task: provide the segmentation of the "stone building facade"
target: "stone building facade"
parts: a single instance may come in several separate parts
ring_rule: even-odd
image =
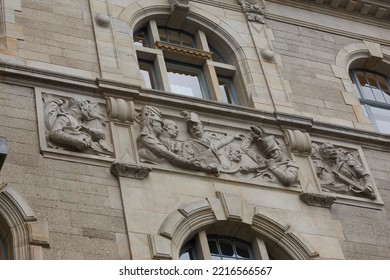
[[[0,156],[0,259],[373,259],[390,259],[390,189],[389,184],[390,148],[390,6],[384,1],[362,0],[90,0],[1,0],[0,5]]]

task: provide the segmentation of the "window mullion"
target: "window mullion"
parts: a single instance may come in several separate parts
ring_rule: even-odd
[[[207,237],[206,231],[203,230],[199,232],[198,233],[195,239],[196,252],[198,257],[198,259],[208,260],[212,260],[211,255]]]
[[[267,249],[264,241],[261,239],[257,237],[256,236],[252,242],[252,246],[255,256],[256,259],[267,260],[269,260],[269,257]]]
[[[205,65],[204,63],[203,69],[208,87],[210,93],[211,99],[217,100],[219,102],[223,102],[222,96],[221,96],[219,88],[219,84],[217,74],[215,68],[209,60],[206,60]]]
[[[164,57],[162,53],[158,55],[157,54],[155,61],[156,73],[159,86],[160,84],[160,89],[167,92],[171,92],[171,88],[170,83],[168,76],[167,69]]]

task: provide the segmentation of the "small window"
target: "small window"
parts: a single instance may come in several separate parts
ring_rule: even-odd
[[[231,104],[238,104],[237,95],[234,85],[233,80],[230,78],[226,77],[218,76],[218,79],[220,92],[223,102]]]
[[[216,235],[207,235],[208,247],[212,260],[248,260],[255,259],[252,251],[251,244],[242,240],[235,238],[228,237]],[[194,239],[184,245],[180,253],[180,260],[194,260],[198,259],[196,252]]]
[[[389,78],[381,74],[361,69],[355,69],[350,71],[350,76],[358,95],[361,104],[366,114],[371,120],[377,131],[390,134],[390,83]]]
[[[158,30],[159,32],[160,40],[166,42],[187,47],[195,48],[195,41],[194,37],[190,34],[180,30],[172,29],[163,27],[159,27]]]
[[[175,93],[193,97],[204,98],[208,98],[208,93],[204,76],[201,68],[196,67],[192,65],[189,65],[172,62],[166,62],[169,81],[171,87],[171,91]]]
[[[154,70],[153,63],[145,60],[139,60],[139,65],[142,76],[143,75],[146,87],[146,88],[151,89],[158,89],[156,77]]]
[[[139,46],[148,47],[149,47],[149,43],[147,39],[147,34],[146,29],[142,29],[138,31],[134,34],[134,44]]]

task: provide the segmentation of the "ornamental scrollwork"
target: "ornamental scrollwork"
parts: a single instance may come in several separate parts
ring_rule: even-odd
[[[263,24],[265,23],[265,19],[264,2],[261,0],[239,0],[244,12],[246,15],[249,21],[253,21],[258,22]]]

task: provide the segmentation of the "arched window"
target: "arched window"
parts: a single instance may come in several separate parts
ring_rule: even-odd
[[[390,133],[390,79],[387,77],[378,73],[362,69],[351,69],[349,73],[359,98],[361,104],[366,114],[372,122],[376,130],[383,133]]]
[[[236,90],[236,68],[234,64],[230,62],[228,57],[224,57],[225,50],[219,50],[210,42],[206,34],[203,30],[192,27],[188,30],[180,30],[166,27],[163,21],[150,20],[147,25],[137,28],[133,35],[134,42],[140,70],[145,82],[146,88],[159,90],[192,97],[214,100],[221,102],[233,104],[239,104],[241,103]]]
[[[212,260],[251,260],[255,259],[255,257],[252,248],[252,244],[243,240],[226,236],[212,235],[207,235],[207,246]],[[196,248],[196,244],[194,240],[189,241],[191,242],[186,243],[183,247],[180,253],[180,260],[194,260],[199,259]]]
[[[12,248],[12,241],[9,227],[2,215],[0,213],[0,260],[6,260],[12,258],[12,252],[10,252],[10,248]]]

